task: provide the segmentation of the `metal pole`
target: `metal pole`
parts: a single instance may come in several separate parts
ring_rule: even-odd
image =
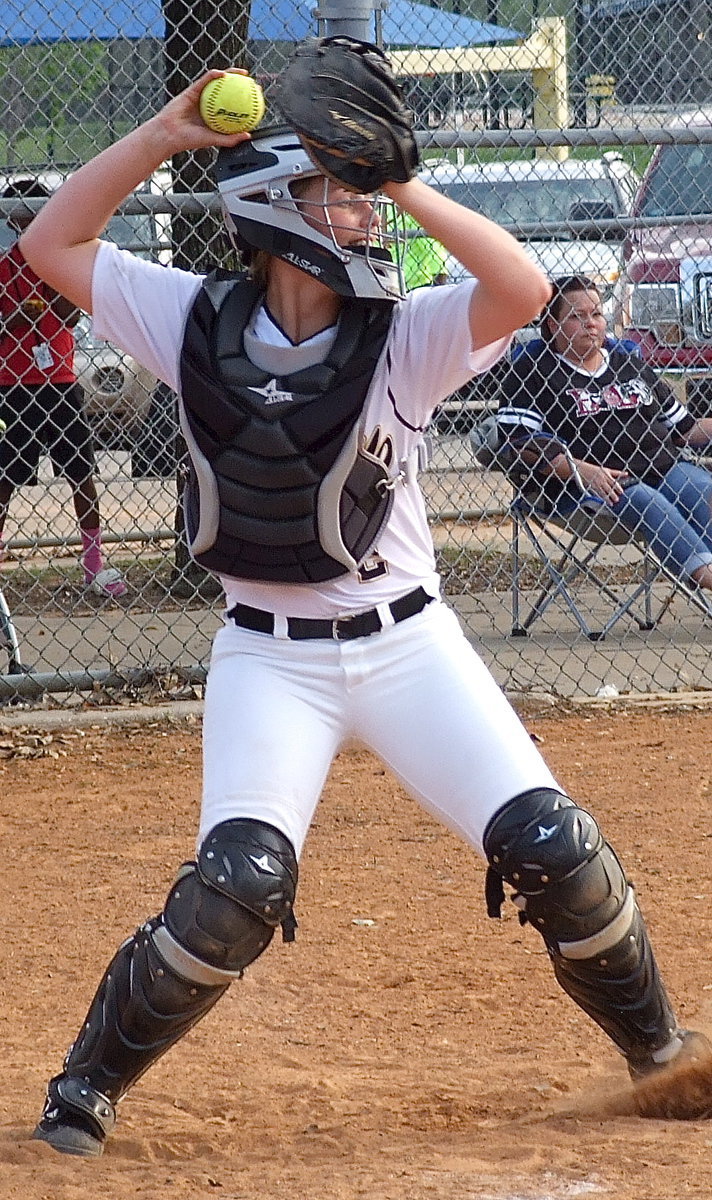
[[[323,0],[313,12],[318,22],[319,36],[345,36],[368,42],[374,42],[374,9],[384,7],[382,0]]]
[[[121,671],[114,669],[81,670],[62,672],[41,672],[25,671],[15,674],[0,674],[0,701],[18,697],[30,700],[38,699],[45,693],[61,693],[77,691],[92,691],[95,687],[125,689],[129,686],[145,687],[165,674],[175,675],[184,683],[204,683],[206,678],[206,668],[197,664],[187,667],[168,667],[162,669],[131,668]]]
[[[585,42],[589,41],[585,35],[588,31],[588,23],[582,0],[574,0],[572,12],[572,37],[571,41],[572,63],[570,88],[572,104],[573,127],[585,128],[588,122],[587,115],[586,71],[587,67]]]
[[[503,101],[503,93],[502,84],[497,72],[492,72],[489,77],[485,105],[485,124],[488,129],[501,129],[501,112]],[[496,26],[500,21],[499,0],[487,0],[486,11],[486,20]]]

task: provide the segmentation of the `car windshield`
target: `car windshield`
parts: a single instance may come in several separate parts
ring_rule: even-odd
[[[641,216],[655,217],[710,213],[712,204],[712,144],[691,145],[669,145],[662,148],[643,189],[638,211]]]
[[[123,215],[112,216],[105,232],[104,236],[121,247],[136,252],[150,252],[155,248],[156,238],[156,232],[154,218],[149,214],[135,214]]]
[[[499,223],[519,225],[543,222],[564,222],[572,218],[572,210],[582,203],[604,203],[610,205],[615,215],[623,213],[623,205],[612,181],[607,179],[557,179],[451,181],[445,185],[435,184],[445,190],[451,198]]]

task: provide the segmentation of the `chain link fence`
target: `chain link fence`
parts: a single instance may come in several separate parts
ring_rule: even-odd
[[[712,121],[709,6],[633,0],[544,5],[538,0],[461,0],[448,9],[393,0],[373,14],[373,37],[387,46],[414,111],[427,181],[509,227],[551,276],[586,274],[599,288],[608,334],[626,341],[699,421],[712,415]],[[204,678],[211,638],[221,619],[219,588],[186,555],[179,515],[184,459],[172,393],[128,357],[95,339],[86,315],[73,326],[80,426],[68,428],[66,412],[47,414],[41,430],[37,410],[20,406],[17,350],[7,338],[12,311],[22,306],[24,359],[42,372],[47,299],[42,290],[19,295],[7,273],[0,277],[0,414],[5,421],[4,559],[0,565],[0,701],[76,703],[87,690],[99,697],[142,694],[149,688],[174,695],[196,695]],[[529,538],[521,480],[476,456],[472,435],[484,415],[510,405],[526,411],[524,430],[548,426],[539,408],[540,389],[513,401],[497,371],[449,399],[432,421],[429,464],[421,474],[446,593],[499,680],[510,691],[546,690],[561,695],[708,689],[711,634],[704,589],[658,556],[651,564],[637,530],[616,544],[595,544],[592,564],[572,565],[548,539],[549,520]],[[42,196],[12,196],[20,180],[35,179],[50,193],[78,165],[143,120],[207,67],[246,65],[269,92],[295,41],[325,30],[323,13],[292,1],[122,0],[116,4],[5,0],[0,20],[0,250],[10,252],[18,203],[31,216]],[[127,200],[106,235],[137,253],[198,270],[232,263],[215,202],[210,154],[178,155]],[[683,413],[641,386],[623,393],[614,380],[607,392],[594,384],[595,401],[619,417],[659,418],[671,439]],[[87,585],[87,534],[94,526],[90,480],[95,478],[105,569],[126,582],[124,595],[107,595]],[[458,266],[415,231],[409,247],[433,281],[458,278]],[[522,330],[517,342],[533,360],[539,329]],[[694,466],[704,468],[704,447],[694,446]],[[38,433],[54,455],[36,455]],[[86,423],[94,449],[77,432]],[[38,386],[24,374],[25,392]]]

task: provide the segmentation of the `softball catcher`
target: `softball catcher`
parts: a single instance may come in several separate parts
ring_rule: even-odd
[[[631,886],[592,816],[564,795],[503,695],[443,602],[417,472],[425,427],[442,400],[502,357],[512,333],[540,312],[551,289],[516,241],[498,227],[417,180],[418,155],[407,108],[385,57],[375,46],[336,37],[302,45],[280,81],[279,102],[287,125],[233,138],[210,133],[197,117],[202,78],[157,115],[75,174],[35,220],[22,248],[33,268],[93,314],[97,334],[122,347],[177,391],[193,470],[186,498],[186,524],[194,557],[223,580],[226,620],[215,639],[205,701],[203,798],[196,859],[182,866],[162,910],[123,943],[107,969],[62,1069],[52,1080],[35,1136],[66,1154],[98,1156],[115,1122],[116,1104],[143,1073],[207,1012],[280,931],[293,941],[299,855],[332,760],[346,741],[356,738],[378,754],[413,796],[487,858],[489,910],[496,916],[509,883],[525,919],[542,935],[562,989],[606,1031],[637,1079],[657,1072],[679,1056],[707,1053],[702,1041],[677,1026]],[[220,146],[217,177],[227,225],[249,268],[239,276],[220,271],[206,278],[146,262],[99,240],[103,223],[135,185],[173,153],[208,145]],[[474,278],[461,284],[403,293],[398,207],[444,244]]]

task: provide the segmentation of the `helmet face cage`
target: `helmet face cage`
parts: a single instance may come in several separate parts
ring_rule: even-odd
[[[288,262],[318,279],[340,295],[367,299],[396,300],[405,296],[402,267],[404,244],[403,224],[395,204],[387,197],[348,196],[344,202],[329,199],[330,183],[312,163],[295,134],[287,129],[272,130],[218,154],[216,173],[225,219],[231,237],[238,250],[263,250]],[[368,226],[364,230],[364,244],[346,247],[339,246],[339,209],[344,204],[369,204],[371,211]],[[313,178],[323,179],[323,198],[304,201],[295,183]]]

